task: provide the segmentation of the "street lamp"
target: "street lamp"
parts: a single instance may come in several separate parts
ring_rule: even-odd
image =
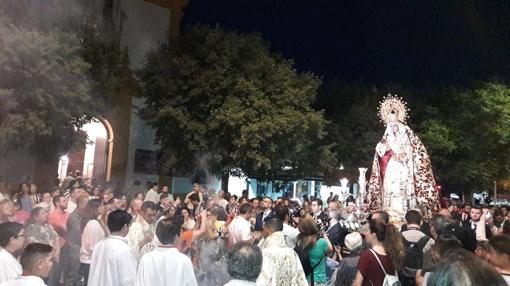
[[[359,179],[358,181],[360,185],[360,195],[363,196],[366,190],[366,176],[367,168],[361,167],[358,168],[360,174],[359,175]]]
[[[348,184],[349,180],[345,177],[341,179],[340,182],[342,188],[341,193],[342,197],[341,199],[343,202],[346,198],[348,193]]]
[[[358,201],[358,205],[361,206],[363,205],[363,199],[365,195],[366,191],[366,176],[367,168],[361,167],[358,168],[358,169],[360,173],[358,183],[359,181],[359,190]]]

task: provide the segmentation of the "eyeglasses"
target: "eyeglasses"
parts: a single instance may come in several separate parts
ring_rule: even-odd
[[[15,238],[23,237],[26,235],[23,234],[19,234],[21,235],[16,235]]]

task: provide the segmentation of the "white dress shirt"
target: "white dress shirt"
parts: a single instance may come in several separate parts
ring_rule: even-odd
[[[158,202],[160,201],[158,192],[152,189],[148,190],[150,191],[147,191],[144,201],[151,201],[155,203],[156,204],[160,203]]]
[[[471,227],[475,232],[477,241],[487,241],[488,239],[486,236],[486,225],[484,221],[472,221],[471,219]]]
[[[289,225],[284,223],[282,232],[283,232],[286,244],[288,248],[294,249],[296,245],[297,241],[297,238],[299,234],[299,230]]]
[[[81,242],[80,255],[80,262],[86,264],[90,264],[91,262],[93,250],[95,245],[100,241],[106,237],[105,231],[97,220],[90,220],[86,225],[82,234]]]
[[[1,283],[0,286],[46,286],[46,285],[43,280],[39,277],[35,276],[18,276],[18,277],[14,279],[9,281],[10,282]]]
[[[77,206],[77,204],[71,200],[69,198],[67,209],[66,207],[66,212],[68,212],[70,214],[76,210]]]
[[[265,219],[271,214],[272,210],[271,208],[264,210],[263,214],[262,215],[262,223],[264,223]]]
[[[139,267],[135,283],[135,286],[196,286],[197,284],[191,260],[185,255],[181,253],[175,248],[168,248],[164,246],[161,246],[142,256]]]
[[[22,267],[15,257],[9,252],[6,250],[2,248],[1,250],[0,248],[0,283],[8,281],[13,279],[21,275],[22,273]]]
[[[239,215],[234,219],[228,227],[228,244],[230,248],[232,246],[239,242],[246,241],[250,240],[251,236],[251,225],[249,221],[248,221],[243,217]]]
[[[222,199],[219,200],[217,204],[224,208],[226,211],[227,204],[228,206],[228,201],[226,201],[226,200],[222,198]]]
[[[88,285],[115,286],[129,286],[133,285],[136,278],[137,264],[137,260],[124,237],[110,235],[110,236],[101,241],[94,247],[91,262],[89,276]]]

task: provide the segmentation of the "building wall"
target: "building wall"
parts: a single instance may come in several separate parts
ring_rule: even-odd
[[[125,16],[121,36],[121,47],[126,47],[129,58],[129,68],[135,71],[141,67],[146,53],[151,50],[156,49],[167,40],[170,12],[163,8],[146,2],[142,0],[123,0],[121,3],[121,8]],[[132,95],[129,125],[124,123],[124,125],[129,127],[127,144],[125,144],[126,151],[125,174],[123,180],[126,186],[130,186],[134,180],[140,180],[143,184],[148,181],[157,182],[160,180],[156,172],[140,173],[135,172],[135,160],[136,150],[140,150],[155,151],[159,150],[159,146],[154,143],[154,130],[147,126],[137,114],[136,109],[143,103],[141,99]]]

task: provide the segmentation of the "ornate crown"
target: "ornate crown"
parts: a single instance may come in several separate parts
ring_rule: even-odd
[[[395,95],[388,94],[380,103],[378,110],[378,114],[382,122],[384,122],[386,125],[391,122],[398,122],[405,123],[408,117],[408,113],[409,109],[407,107],[407,103],[401,98]]]

